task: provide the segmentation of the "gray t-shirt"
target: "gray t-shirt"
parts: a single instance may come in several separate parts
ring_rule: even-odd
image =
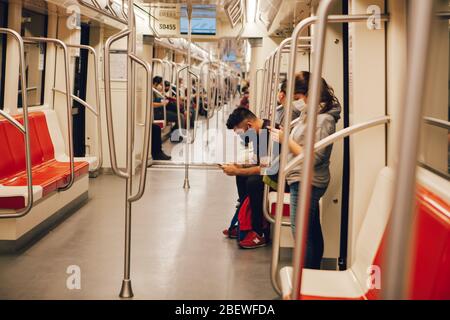
[[[332,152],[332,144],[324,149],[323,149],[314,153],[314,172],[312,181],[312,185],[319,188],[325,188],[328,186],[330,179],[330,173],[329,169],[331,152]],[[318,114],[317,120],[315,140],[317,142],[326,137],[332,134],[336,131],[336,118],[332,115],[328,113]],[[306,121],[301,120],[292,130],[290,137],[304,149],[304,142],[306,134]],[[285,174],[288,185],[301,181],[303,162]],[[288,162],[294,158],[291,152],[288,157]]]

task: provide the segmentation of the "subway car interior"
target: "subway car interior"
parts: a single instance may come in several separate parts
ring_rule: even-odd
[[[107,300],[116,299],[175,300],[450,300],[450,1],[441,0],[0,0],[0,300]]]

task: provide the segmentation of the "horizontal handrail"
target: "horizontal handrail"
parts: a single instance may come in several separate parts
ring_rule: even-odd
[[[20,34],[13,30],[5,28],[0,28],[0,34],[5,34],[11,36],[18,42],[19,50],[19,66],[20,82],[21,88],[24,88],[21,93],[22,99],[23,125],[22,125],[7,113],[2,110],[1,111],[0,115],[4,116],[6,120],[13,124],[24,136],[25,156],[25,160],[27,180],[27,199],[25,207],[12,213],[0,213],[0,219],[19,218],[28,214],[32,209],[34,200],[33,197],[32,169],[31,152],[29,128],[28,109],[28,104],[26,90],[25,68],[24,45],[23,39]]]
[[[386,124],[390,123],[390,116],[384,116],[379,118],[368,121],[348,127],[337,132],[321,140],[314,145],[314,153],[321,150],[344,138],[364,130]],[[304,153],[302,153],[293,159],[286,165],[285,172],[290,171],[303,162],[304,158]]]
[[[85,107],[90,111],[96,116],[100,115],[99,114],[98,111],[93,108],[92,106],[82,99],[73,94],[70,95],[73,100],[79,103]],[[66,92],[62,90],[56,88],[52,88],[52,90],[56,92],[61,94],[66,95]]]
[[[69,59],[68,46],[62,41],[58,39],[50,38],[31,37],[23,38],[24,43],[52,43],[59,46],[63,49],[64,55],[64,71],[65,75],[66,97],[66,111],[67,117],[66,117],[68,129],[68,146],[67,146],[69,153],[70,171],[69,182],[65,186],[57,188],[60,191],[65,191],[71,188],[75,180],[74,154],[73,147],[73,131],[71,98],[70,91],[71,93],[70,70]]]
[[[26,92],[32,91],[36,91],[37,89],[37,87],[28,87],[27,89],[26,87]],[[22,90],[18,90],[18,93],[22,93]]]
[[[424,117],[424,119],[425,123],[433,126],[438,127],[445,129],[450,130],[450,122],[440,119],[429,117]]]

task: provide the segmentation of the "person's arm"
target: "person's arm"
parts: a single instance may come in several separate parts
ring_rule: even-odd
[[[291,138],[289,138],[289,141],[288,146],[290,151],[294,156],[298,156],[303,150],[303,148]]]
[[[156,108],[165,106],[167,104],[167,100],[161,100],[157,99],[159,100],[154,101],[156,100],[153,101],[153,107]]]
[[[289,136],[288,147],[289,151],[295,156],[298,156],[303,150],[303,148],[291,138]],[[275,135],[279,135],[275,139],[277,142],[282,143],[284,139],[284,130],[282,129],[278,129],[271,127],[269,127],[271,134]]]
[[[261,171],[261,167],[259,166],[254,166],[252,167],[243,167],[239,168],[238,166],[237,175],[240,176],[244,176],[259,175]]]
[[[244,176],[259,175],[261,171],[261,166],[256,166],[248,167],[232,164],[228,164],[230,165],[225,165],[221,166],[221,167],[225,174],[229,175],[230,176]]]

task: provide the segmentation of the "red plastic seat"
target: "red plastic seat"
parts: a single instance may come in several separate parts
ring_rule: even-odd
[[[275,192],[269,192],[268,198],[270,211],[269,212],[271,216],[275,216],[276,209],[277,193]],[[284,194],[283,213],[283,217],[290,217],[290,196],[289,192]]]
[[[450,256],[450,203],[428,189],[428,186],[419,186],[417,196],[417,214],[415,224],[415,238],[413,250],[410,296],[411,299],[428,300],[446,300],[450,299]]]
[[[31,151],[33,189],[36,189],[34,200],[38,200],[46,196],[67,184],[70,178],[70,164],[67,162],[60,162],[55,160],[55,155],[53,143],[48,128],[45,114],[41,112],[34,112],[29,114],[30,145]],[[0,208],[7,209],[20,209],[24,207],[25,203],[27,180],[25,158],[24,135],[5,119],[0,119],[0,152],[2,156],[0,158],[0,184],[2,192],[0,195]],[[75,162],[75,179],[88,173],[89,165],[87,162]],[[18,116],[14,118],[23,124],[23,117]]]
[[[356,256],[351,267],[344,271],[333,271],[304,269],[302,277],[302,293],[300,298],[306,300],[322,300],[381,299],[381,288],[368,286],[377,283],[372,281],[372,276],[376,275],[374,267],[378,267],[379,276],[382,277],[383,255],[386,251],[386,232],[393,200],[393,174],[388,172],[385,167],[380,173],[372,195],[364,221],[358,235],[355,252]],[[450,232],[450,205],[448,191],[448,181],[441,178],[424,169],[418,168],[418,188],[416,196],[416,207],[417,213],[414,224],[414,239],[412,245],[412,253],[410,262],[410,283],[408,299],[431,300],[429,299],[446,300],[450,299]],[[280,273],[284,297],[292,290],[292,267],[284,267]]]

